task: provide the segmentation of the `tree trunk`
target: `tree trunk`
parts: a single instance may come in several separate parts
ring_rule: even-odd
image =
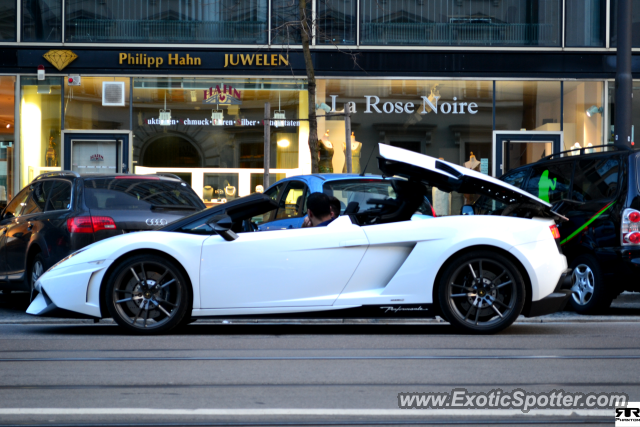
[[[313,26],[312,17],[307,15],[307,0],[300,0],[299,4],[301,40],[308,82],[308,106],[309,132],[308,143],[311,155],[311,173],[318,173],[319,171],[317,120],[316,113],[316,85],[315,72],[312,61],[310,50],[310,40],[312,36],[312,30]]]

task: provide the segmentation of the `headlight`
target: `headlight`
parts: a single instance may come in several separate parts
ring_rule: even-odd
[[[47,272],[54,269],[61,264],[66,261],[77,255],[82,252],[83,252],[88,248],[83,248],[67,256],[55,264],[46,271]]]

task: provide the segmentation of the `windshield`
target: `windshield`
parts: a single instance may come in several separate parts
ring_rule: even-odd
[[[184,183],[179,182],[142,178],[128,178],[111,177],[107,178],[94,178],[85,180],[85,201],[89,209],[104,210],[132,210],[173,209],[199,210],[205,208],[201,201],[189,186]]]

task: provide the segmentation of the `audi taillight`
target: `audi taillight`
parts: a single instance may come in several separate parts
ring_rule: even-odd
[[[557,226],[557,225],[554,224],[549,227],[552,234],[555,240],[557,240],[561,238],[559,230]]]
[[[67,218],[67,228],[70,233],[93,233],[102,230],[116,230],[116,224],[112,218],[104,216],[80,216],[82,217]]]
[[[626,208],[623,213],[621,229],[622,243],[624,245],[635,245],[640,244],[640,211],[634,209]]]

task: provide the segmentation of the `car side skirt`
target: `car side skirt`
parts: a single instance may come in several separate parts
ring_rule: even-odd
[[[244,318],[257,319],[304,319],[308,318],[319,319],[364,318],[434,318],[437,314],[432,303],[423,304],[379,305],[369,305],[353,307],[281,307],[253,309],[207,309],[193,310],[191,318],[200,319],[215,317],[240,319]]]

